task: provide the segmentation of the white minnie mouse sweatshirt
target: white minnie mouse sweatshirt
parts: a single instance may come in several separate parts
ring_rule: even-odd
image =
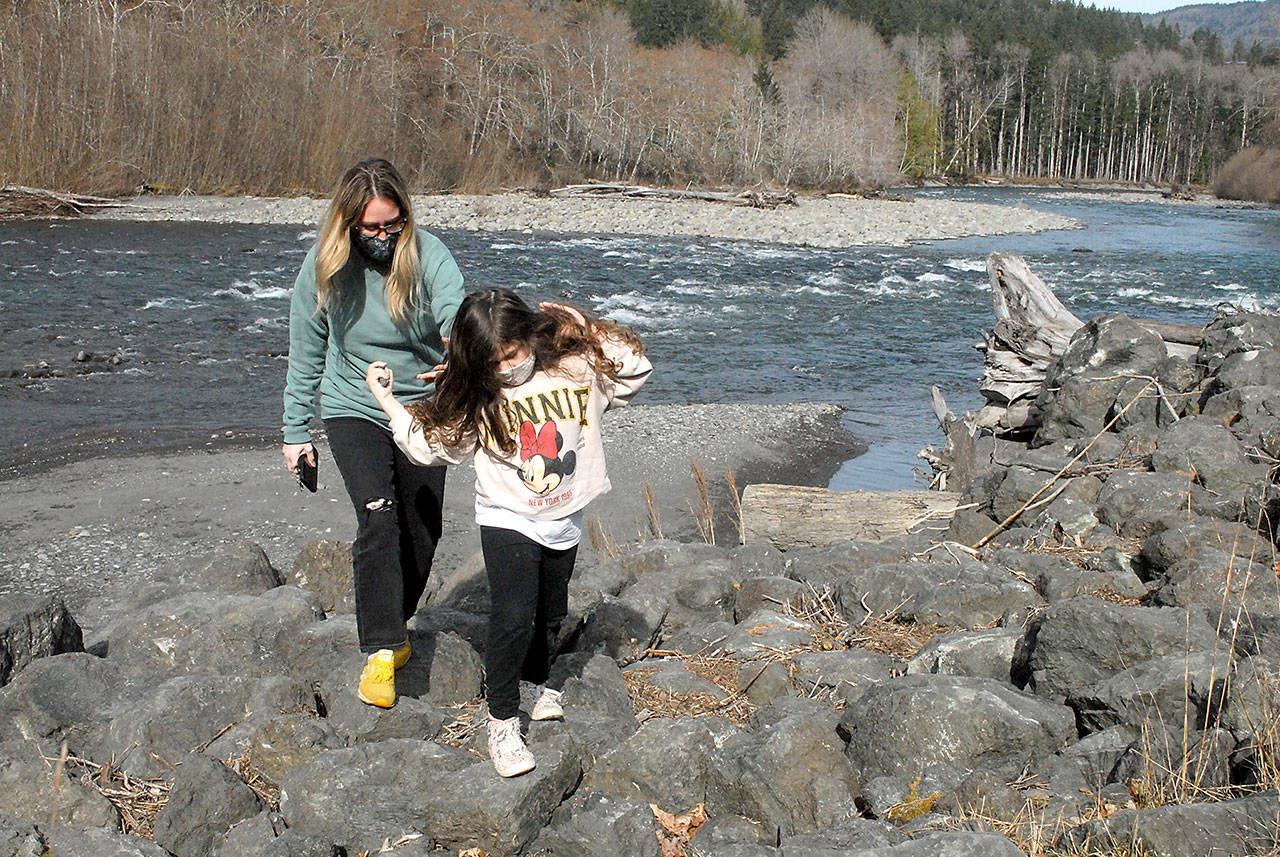
[[[604,460],[600,423],[604,411],[627,404],[653,371],[649,359],[624,342],[607,337],[600,340],[605,356],[620,367],[616,380],[596,373],[588,360],[578,356],[568,357],[554,368],[536,371],[526,383],[505,390],[502,410],[508,430],[517,443],[517,451],[509,457],[474,440],[450,448],[416,426],[408,412],[398,408],[390,421],[395,442],[409,458],[419,464],[458,464],[475,454],[477,502],[504,509],[531,520],[548,521],[568,517],[611,488]]]

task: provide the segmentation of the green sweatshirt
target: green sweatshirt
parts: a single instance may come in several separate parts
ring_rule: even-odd
[[[441,336],[448,336],[464,294],[461,272],[443,242],[423,229],[416,232],[422,267],[415,304],[404,325],[397,325],[388,314],[384,293],[385,276],[353,248],[350,260],[334,278],[340,299],[337,305],[318,313],[315,276],[316,246],[309,251],[295,282],[290,311],[290,346],[283,421],[284,442],[293,444],[310,442],[309,426],[315,393],[319,387],[322,418],[353,417],[366,419],[389,428],[387,417],[372,396],[364,380],[369,362],[384,360],[394,372],[396,398],[406,402],[431,395],[434,387],[415,378],[443,361],[444,347]]]

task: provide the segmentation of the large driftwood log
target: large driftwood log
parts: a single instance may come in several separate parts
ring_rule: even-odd
[[[1072,336],[1083,324],[1057,297],[1049,286],[1033,273],[1022,258],[1014,254],[992,253],[987,258],[987,272],[991,284],[995,324],[977,347],[984,355],[984,376],[979,389],[989,403],[976,414],[967,415],[965,422],[974,430],[990,432],[999,436],[1015,436],[1030,433],[1037,427],[1037,415],[1031,406],[1041,390],[1048,366],[1064,352]],[[1186,357],[1193,355],[1200,341],[1200,329],[1192,326],[1135,320],[1164,339],[1171,354]]]
[[[550,190],[552,196],[574,195],[643,197],[673,199],[687,199],[725,203],[760,208],[774,208],[783,204],[796,205],[795,194],[789,191],[779,194],[761,191],[745,190],[738,192],[722,192],[695,190],[668,189],[618,183],[591,182],[586,184],[571,185]]]
[[[829,489],[755,483],[744,490],[742,498],[743,541],[747,544],[767,542],[782,550],[794,547],[824,545],[846,540],[880,541],[930,526],[943,530],[955,510],[960,495],[941,491],[915,490],[834,492]]]
[[[2,185],[0,189],[0,220],[14,220],[45,216],[78,216],[92,209],[122,205],[118,201],[100,197],[63,193],[45,189],[14,185]]]

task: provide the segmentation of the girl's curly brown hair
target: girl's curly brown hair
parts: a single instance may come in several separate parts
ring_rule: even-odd
[[[435,399],[419,401],[408,406],[416,425],[428,434],[434,433],[444,445],[459,446],[473,433],[489,446],[505,455],[515,454],[516,444],[502,415],[504,385],[498,369],[505,348],[516,342],[527,346],[535,358],[535,371],[554,371],[564,359],[575,356],[583,358],[595,373],[615,380],[621,367],[605,355],[599,342],[602,336],[625,343],[638,354],[644,351],[640,338],[630,329],[610,321],[594,318],[575,307],[586,321],[581,323],[572,313],[556,308],[537,310],[528,306],[516,293],[508,289],[492,288],[471,293],[463,300],[454,323],[446,353],[446,367],[437,380]]]

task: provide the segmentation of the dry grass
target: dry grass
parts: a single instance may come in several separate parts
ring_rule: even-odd
[[[64,747],[64,756],[58,760],[55,770],[55,786],[63,775],[76,779],[83,785],[99,793],[115,807],[120,815],[122,833],[146,839],[153,839],[156,819],[166,804],[172,783],[168,778],[145,778],[131,777],[110,764],[101,765],[82,758],[66,756]]]
[[[588,524],[588,535],[593,549],[599,559],[604,560],[613,559],[620,555],[621,549],[611,529],[602,523],[598,517],[592,517]]]
[[[714,546],[716,542],[714,522],[714,511],[710,498],[709,486],[705,474],[697,458],[691,457],[690,462],[692,475],[694,480],[696,499],[686,497],[686,501],[692,513],[700,535],[704,542]]]
[[[453,707],[453,720],[444,724],[440,735],[435,739],[437,743],[461,748],[470,744],[481,728],[486,724],[488,712],[484,697],[476,697],[469,701]]]
[[[719,697],[705,693],[679,693],[656,687],[649,680],[662,669],[656,667],[628,670],[624,676],[635,714],[641,722],[661,718],[723,716],[741,725],[745,725],[756,708],[737,687],[739,662],[728,658],[702,655],[690,656],[663,652],[682,661],[686,669],[720,688],[724,695]]]

